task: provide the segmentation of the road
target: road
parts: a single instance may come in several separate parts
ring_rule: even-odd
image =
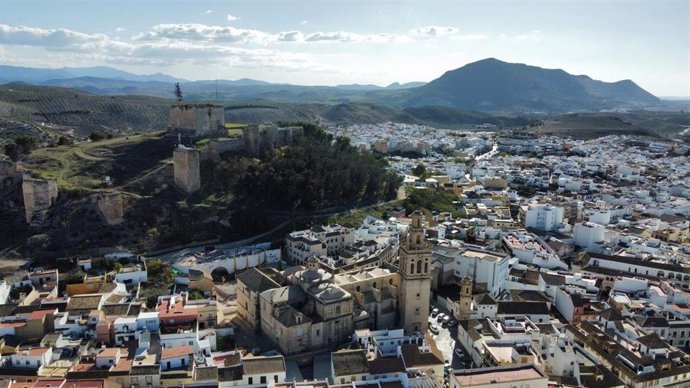
[[[439,334],[436,335],[432,333],[432,337],[436,342],[437,347],[444,354],[444,360],[451,360],[451,366],[455,369],[463,369],[467,367],[467,362],[471,362],[467,352],[462,346],[459,341],[456,341],[457,335],[457,326],[452,328],[444,327],[439,323],[438,323],[436,318],[429,316],[429,323],[436,325],[439,329]],[[465,355],[463,359],[458,358],[455,352],[456,347],[462,349]],[[440,309],[443,314],[448,312]]]

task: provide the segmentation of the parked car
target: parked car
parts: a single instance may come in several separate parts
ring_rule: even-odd
[[[450,360],[444,360],[444,367],[449,367],[451,364]]]
[[[457,325],[458,323],[458,321],[454,319],[451,319],[448,323],[448,327],[453,327]]]
[[[443,313],[439,313],[437,317],[436,318],[437,322],[440,323],[442,322],[445,316],[445,314]]]
[[[457,347],[454,351],[458,358],[463,358],[464,356],[464,351],[462,349],[458,348]]]
[[[435,316],[439,313],[439,309],[438,308],[434,308],[431,312],[431,317],[437,317]]]
[[[439,334],[439,329],[437,325],[431,324],[429,327],[429,331],[433,333],[434,334]]]
[[[451,318],[449,315],[445,315],[443,319],[443,323],[446,324],[448,324],[450,322]]]

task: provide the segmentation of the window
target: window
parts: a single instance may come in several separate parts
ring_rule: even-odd
[[[146,375],[145,380],[147,384],[152,384],[153,380],[152,376],[147,376]]]
[[[420,308],[416,308],[415,311],[415,315],[420,315]]]
[[[260,379],[260,383],[262,384],[266,384],[266,376],[261,376]]]
[[[132,376],[131,381],[133,385],[137,385],[138,383],[138,377],[133,377]]]
[[[248,384],[251,385],[253,384],[253,377],[249,377],[248,380]]]
[[[189,341],[189,345],[192,346],[193,345],[193,341]]]

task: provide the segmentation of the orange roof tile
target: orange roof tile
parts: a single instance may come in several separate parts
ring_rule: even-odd
[[[181,346],[183,347],[166,348],[161,351],[161,359],[167,359],[193,354],[194,350],[193,351],[193,346]]]

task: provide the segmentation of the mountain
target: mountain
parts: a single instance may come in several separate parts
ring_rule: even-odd
[[[659,99],[629,80],[610,83],[594,80],[586,76],[576,76],[559,69],[546,69],[534,66],[504,62],[490,57],[447,72],[440,77],[421,87],[410,89],[400,103],[404,106],[420,106],[435,105],[448,106],[460,109],[500,112],[562,112],[584,110],[592,111],[622,107],[638,107],[659,103]]]
[[[426,84],[425,82],[410,82],[402,84],[398,83],[399,82],[395,82],[385,87],[387,88],[385,89],[406,89],[418,87],[422,86]]]
[[[59,86],[102,95],[142,95],[169,98],[173,97],[173,84],[180,81],[184,101],[210,100],[231,101],[267,100],[293,103],[366,104],[380,105],[398,109],[418,107],[447,107],[462,111],[480,111],[498,113],[557,113],[647,108],[672,109],[629,79],[611,83],[595,80],[585,75],[573,75],[559,69],[547,69],[523,64],[509,63],[489,58],[449,71],[429,83],[414,82],[402,84],[396,82],[385,87],[370,85],[355,84],[332,86],[311,86],[271,83],[251,79],[186,81],[162,74],[138,75],[107,67],[40,69],[0,66],[0,83],[17,81],[40,85]]]
[[[71,68],[67,67],[51,69],[41,68],[33,68],[12,66],[0,65],[0,81],[7,82],[16,82],[41,83],[51,80],[64,80],[88,77],[103,79],[119,80],[141,82],[146,82],[151,81],[172,83],[179,82],[184,80],[160,73],[148,75],[139,75],[105,66],[87,67],[75,67]]]

